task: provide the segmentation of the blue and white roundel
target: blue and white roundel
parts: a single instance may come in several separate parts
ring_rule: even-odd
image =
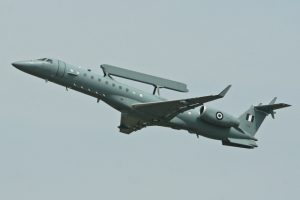
[[[216,117],[218,120],[222,120],[223,118],[223,113],[219,112],[216,113]]]

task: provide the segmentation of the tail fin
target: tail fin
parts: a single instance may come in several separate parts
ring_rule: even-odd
[[[260,104],[257,106],[252,106],[244,113],[239,117],[240,123],[240,124],[239,128],[253,136],[254,136],[264,120],[267,115],[271,114],[273,119],[276,117],[274,117],[275,113],[274,110],[286,107],[289,107],[290,105],[282,103],[275,104],[275,102],[277,98],[275,97],[268,105],[264,105]]]

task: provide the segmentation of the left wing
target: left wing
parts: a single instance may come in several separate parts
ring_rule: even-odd
[[[134,116],[127,113],[121,113],[121,120],[119,128],[120,132],[124,133],[129,134],[133,132],[141,129],[145,127],[149,124],[148,122]]]
[[[150,115],[150,117],[154,119],[154,120],[158,120],[162,119],[169,120],[176,116],[176,115],[185,111],[188,110],[192,109],[201,105],[204,103],[215,100],[221,98],[223,98],[228,91],[232,85],[228,85],[222,92],[217,95],[213,95],[200,97],[186,99],[178,100],[167,101],[148,103],[135,104],[131,106],[139,112],[146,113]]]

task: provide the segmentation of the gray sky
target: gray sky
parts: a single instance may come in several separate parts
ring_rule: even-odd
[[[1,75],[0,86],[0,199],[10,200],[95,199],[171,199],[175,200],[190,199],[296,199],[299,195],[300,161],[299,150],[300,142],[299,127],[299,103],[300,23],[300,2],[295,0],[213,1],[133,1],[85,1],[77,2],[69,0],[33,1],[0,0],[0,7],[0,70]],[[9,64],[14,61],[41,57],[58,58],[72,64],[98,69],[100,64],[107,63],[185,82],[189,85],[190,93],[184,94],[162,90],[162,95],[171,99],[206,95],[218,92],[228,84],[234,85],[225,99],[207,104],[238,115],[245,111],[252,104],[267,103],[276,95],[281,102],[291,103],[293,107],[279,111],[276,120],[266,120],[257,134],[259,148],[252,150],[224,147],[220,142],[196,137],[185,132],[158,127],[150,127],[128,136],[118,132],[120,114],[103,103],[96,104],[95,99],[73,91],[66,92],[63,87],[52,84],[18,71]]]

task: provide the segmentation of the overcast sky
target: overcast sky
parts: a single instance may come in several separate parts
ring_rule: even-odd
[[[0,199],[11,200],[115,199],[134,200],[170,199],[174,200],[191,199],[273,199],[299,199],[300,157],[299,109],[300,93],[299,67],[300,59],[300,1],[292,0],[208,1],[144,1],[138,0],[116,1],[66,1],[0,0],[0,98]],[[290,103],[293,107],[278,111],[275,121],[268,117],[257,134],[259,148],[251,150],[222,146],[220,142],[178,131],[160,127],[150,127],[129,135],[118,133],[120,114],[102,102],[98,104],[94,98],[72,91],[66,92],[64,88],[26,74],[12,67],[10,62],[35,58],[50,57],[61,59],[72,64],[92,68],[102,74],[99,65],[103,63],[111,64],[188,83],[190,93],[179,93],[162,90],[160,94],[169,99],[193,97],[217,93],[229,84],[234,85],[224,99],[209,103],[206,105],[219,108],[238,116],[252,104],[267,103],[276,95],[281,102]]]

